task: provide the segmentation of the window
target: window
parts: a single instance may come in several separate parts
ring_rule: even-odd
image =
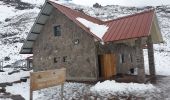
[[[63,62],[67,62],[67,56],[64,56],[63,58]]]
[[[54,63],[57,63],[58,62],[56,57],[54,57]]]
[[[124,54],[120,54],[120,63],[125,63],[125,58]]]
[[[60,57],[54,57],[54,63],[58,63],[60,61]]]
[[[61,36],[61,26],[59,25],[55,26],[54,27],[54,35],[57,36]]]

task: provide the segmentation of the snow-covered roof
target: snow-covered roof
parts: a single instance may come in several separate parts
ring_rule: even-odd
[[[150,35],[151,35],[152,32],[150,32],[153,25],[156,27],[153,27],[157,29],[153,30],[157,32],[155,39],[157,43],[162,42],[162,40],[163,40],[160,32],[159,27],[157,23],[157,19],[154,17],[156,16],[154,10],[144,11],[144,12],[128,16],[116,19],[117,20],[103,21],[85,14],[79,11],[74,10],[70,8],[66,7],[61,4],[58,4],[58,2],[54,2],[54,0],[49,0],[51,1],[46,1],[46,2],[43,7],[32,28],[27,38],[27,40],[24,44],[22,48],[20,53],[23,54],[28,54],[32,53],[32,50],[34,42],[39,34],[40,34],[41,29],[42,29],[50,15],[53,8],[55,8],[57,9],[66,16],[79,26],[81,28],[88,33],[94,37],[95,39],[96,40],[104,42],[111,42],[121,40],[131,39],[133,38],[146,37]]]
[[[100,38],[101,40],[102,38],[107,31],[108,29],[109,28],[105,25],[100,25],[96,23],[91,22],[83,18],[79,17],[77,18],[75,18],[85,26],[90,29],[90,31]]]

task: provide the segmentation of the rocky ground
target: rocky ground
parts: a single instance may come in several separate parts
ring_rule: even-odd
[[[91,91],[91,87],[95,86],[94,85],[78,83],[65,83],[64,90],[64,100],[97,100],[116,100],[114,99],[123,100],[145,100],[170,100],[170,80],[170,76],[157,76],[157,82],[152,84],[158,89],[154,89],[154,91],[146,92],[142,93],[142,95],[135,94],[139,96],[130,95],[132,96],[110,96],[112,95],[108,93],[107,96],[103,91],[102,96],[100,93],[100,95],[95,93],[89,92]],[[7,92],[7,94],[0,94],[0,100],[29,100],[29,79],[28,82],[25,83],[23,82],[15,84],[12,85],[14,86],[9,86],[6,88]],[[57,87],[52,87],[50,88],[37,91],[34,92],[34,99],[37,100],[58,100],[60,99],[61,91],[60,92],[61,87],[59,86],[55,86]],[[18,94],[14,92],[16,88],[20,90],[20,92],[18,92]],[[126,93],[125,91],[124,93]]]

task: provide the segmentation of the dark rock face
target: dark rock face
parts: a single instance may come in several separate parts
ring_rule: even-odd
[[[5,57],[4,59],[5,61],[9,61],[10,59],[10,57]]]
[[[92,6],[95,8],[101,8],[102,6],[100,4],[96,3]]]

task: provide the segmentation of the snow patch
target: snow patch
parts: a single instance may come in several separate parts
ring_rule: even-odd
[[[8,68],[10,69],[5,69],[4,68],[5,72],[1,72],[0,75],[0,83],[4,83],[9,82],[19,81],[21,77],[26,77],[30,76],[30,72],[33,72],[31,71],[21,71],[17,73],[11,74],[13,75],[8,75],[8,71],[9,72],[13,71],[13,69]]]
[[[23,2],[30,3],[31,4],[42,5],[44,4],[45,0],[20,0]]]
[[[29,100],[30,86],[30,80],[28,80],[28,82],[23,83],[25,82],[14,84],[12,85],[14,86],[8,86],[6,87],[6,91],[12,93],[14,95],[20,95],[26,99],[24,100]],[[33,96],[34,100],[36,100],[37,97],[42,96],[36,92],[35,91],[33,95],[34,97]]]
[[[54,3],[61,4],[69,3],[67,1],[63,0],[48,0]]]
[[[110,94],[117,96],[117,95],[126,96],[127,96],[131,94],[135,94],[134,95],[137,93],[139,94],[137,95],[142,94],[149,92],[154,92],[156,88],[157,87],[155,87],[151,84],[146,84],[130,83],[118,83],[113,80],[114,81],[110,81],[109,80],[102,82],[98,82],[95,86],[91,87],[90,91],[91,90],[94,93],[100,94],[102,95],[107,94],[105,95]]]
[[[83,18],[77,17],[76,19],[85,26],[90,29],[90,31],[101,39],[102,39],[102,38],[107,31],[108,29],[108,27],[104,25],[100,25],[89,21]]]

